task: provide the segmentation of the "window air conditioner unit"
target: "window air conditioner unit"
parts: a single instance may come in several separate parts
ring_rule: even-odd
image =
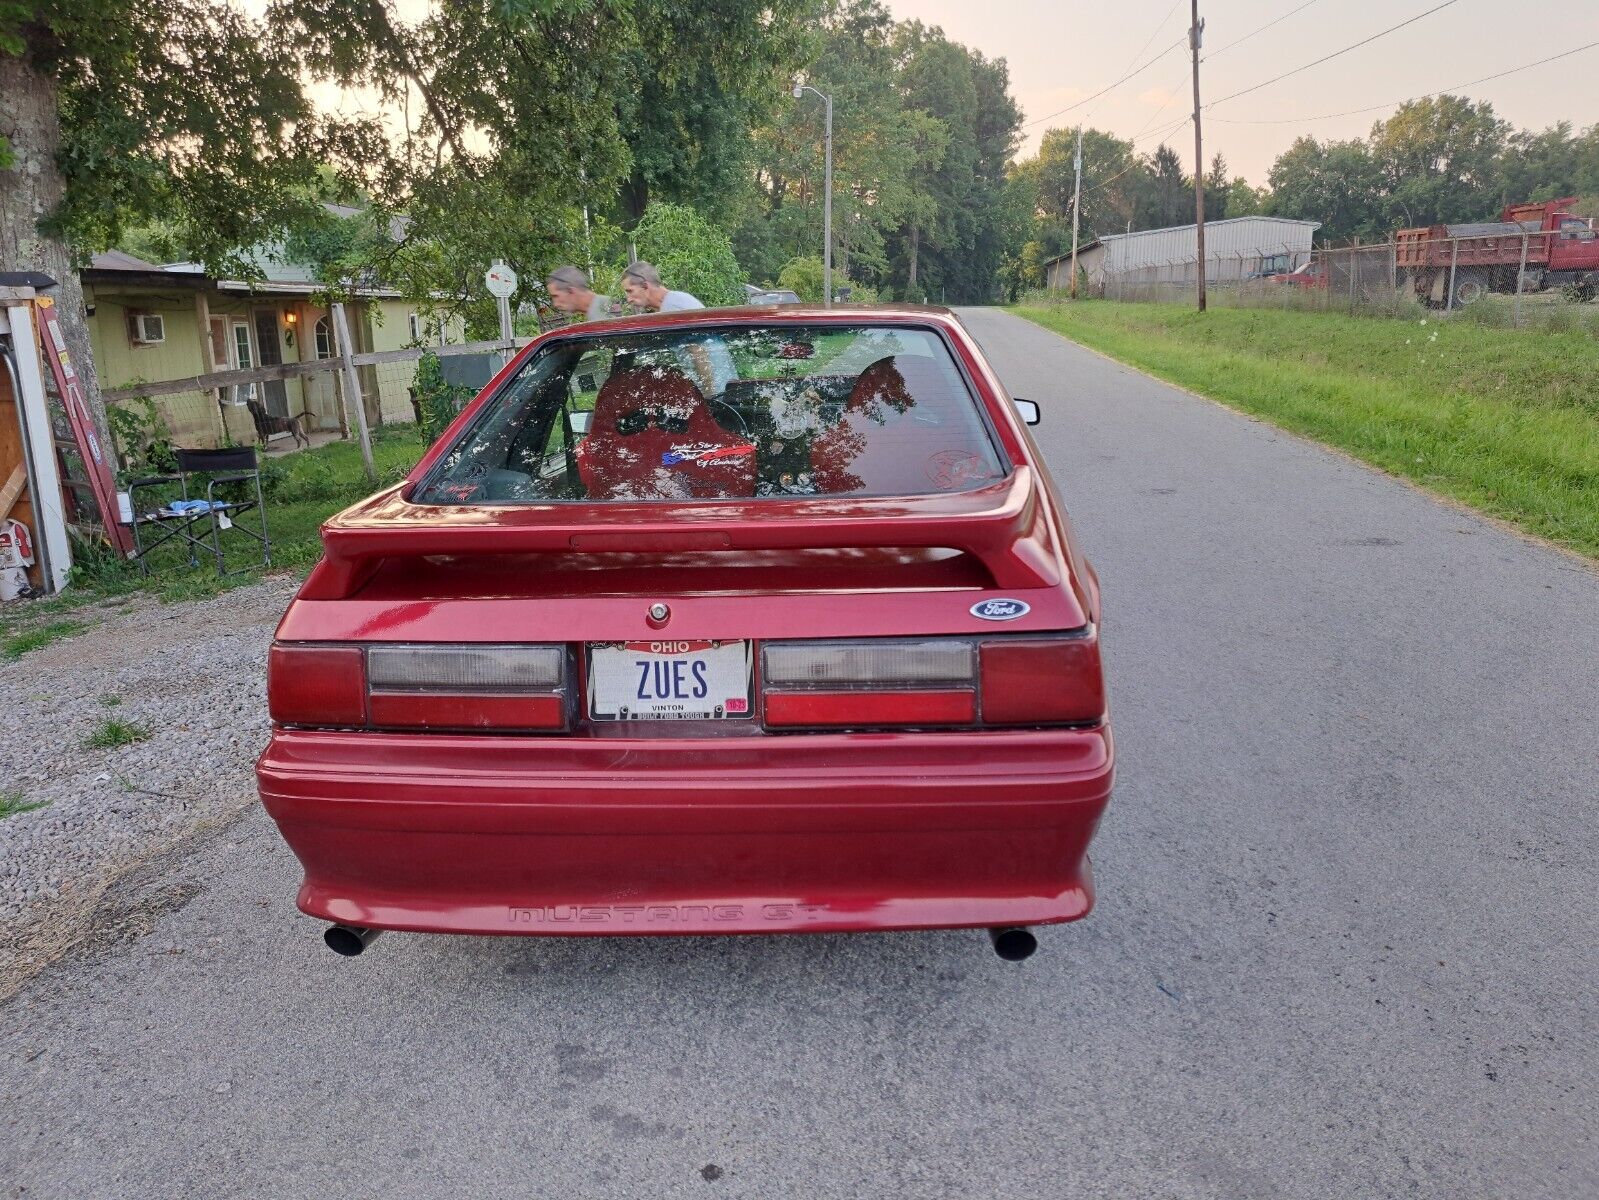
[[[160,344],[165,341],[163,316],[158,314],[133,314],[131,318],[131,338],[134,343],[144,345]]]

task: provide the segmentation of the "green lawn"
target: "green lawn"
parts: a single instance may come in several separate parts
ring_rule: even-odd
[[[1011,311],[1144,371],[1346,451],[1385,470],[1589,556],[1599,558],[1599,339],[1588,333],[1500,330],[1462,321],[1400,320],[1334,314],[1217,308],[1203,314],[1175,305],[1083,301],[1058,306],[1018,306]]]
[[[31,603],[7,605],[0,612],[0,658],[15,659],[32,650],[90,627],[68,617],[73,611],[131,593],[154,593],[165,601],[197,599],[257,581],[264,572],[256,549],[253,569],[218,579],[212,560],[203,556],[194,568],[179,545],[169,543],[152,552],[150,577],[105,550],[77,554],[71,586],[59,596]],[[273,570],[306,571],[320,555],[319,526],[331,515],[374,491],[363,473],[359,448],[354,442],[341,442],[263,461],[263,479]],[[419,460],[425,448],[415,427],[405,424],[375,431],[372,451],[382,487],[397,481]],[[242,535],[228,534],[223,539],[230,567],[252,562],[252,543]],[[249,525],[254,513],[241,517],[241,523]]]

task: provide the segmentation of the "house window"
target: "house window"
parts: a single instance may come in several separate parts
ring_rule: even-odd
[[[408,315],[410,342],[420,344],[423,340],[423,323],[418,313],[411,311]]]
[[[314,330],[314,351],[316,359],[327,359],[333,357],[331,329],[329,318],[324,316],[315,323]]]

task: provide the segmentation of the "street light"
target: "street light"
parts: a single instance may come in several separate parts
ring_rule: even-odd
[[[830,307],[833,299],[832,280],[832,161],[833,156],[832,129],[833,97],[797,80],[792,89],[792,96],[798,101],[807,90],[820,97],[825,102],[825,127],[824,214],[824,252],[823,261],[824,305]]]

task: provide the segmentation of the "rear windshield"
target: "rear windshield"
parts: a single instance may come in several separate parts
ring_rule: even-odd
[[[696,329],[561,339],[530,360],[435,466],[412,498],[426,504],[725,499],[802,496],[899,496],[967,490],[1000,479],[1006,472],[975,401],[941,339],[931,331],[897,326],[772,326]]]

